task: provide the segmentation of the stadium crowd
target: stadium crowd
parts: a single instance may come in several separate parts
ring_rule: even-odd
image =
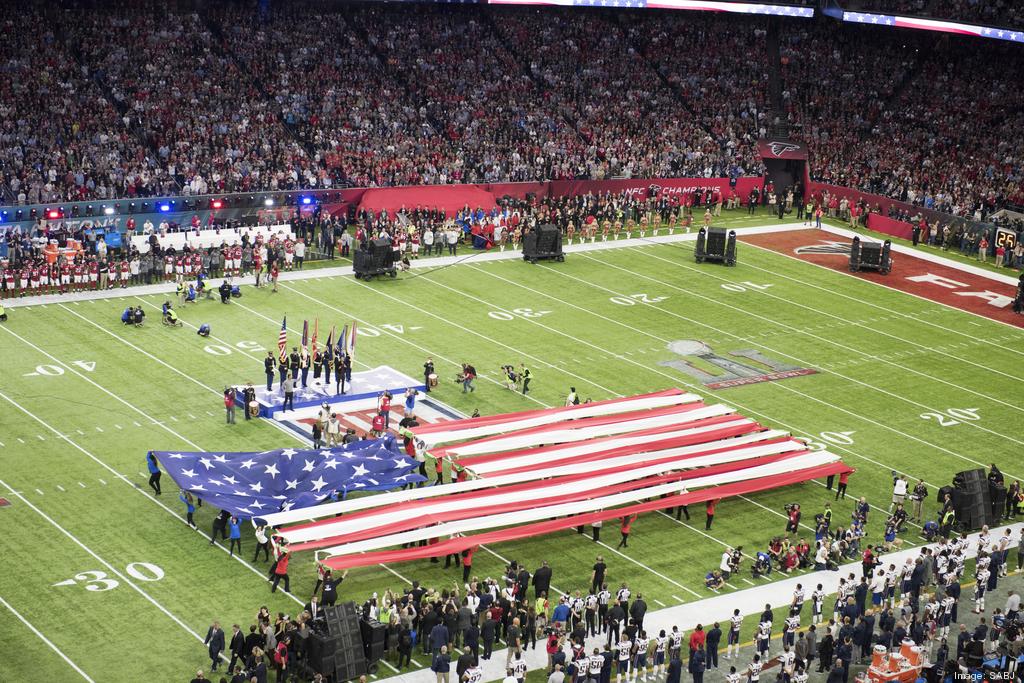
[[[0,264],[0,299],[104,289],[172,281],[187,289],[192,282],[201,295],[207,278],[258,275],[257,284],[275,281],[277,272],[301,269],[306,259],[346,257],[372,238],[391,241],[394,262],[405,268],[422,256],[457,255],[459,247],[481,250],[519,248],[524,233],[540,223],[552,223],[560,228],[567,243],[669,234],[711,224],[724,211],[753,213],[765,204],[780,202],[808,226],[825,216],[847,222],[851,227],[864,227],[869,213],[882,210],[861,200],[855,203],[826,192],[813,195],[805,205],[789,197],[776,196],[770,184],[763,193],[755,189],[743,198],[733,189],[707,189],[686,193],[649,193],[645,198],[629,192],[524,199],[502,198],[494,210],[464,208],[448,219],[435,207],[404,207],[396,211],[359,211],[345,217],[318,210],[295,216],[291,223],[293,235],[270,241],[230,238],[209,246],[172,245],[168,237],[180,229],[195,231],[203,229],[196,215],[189,226],[138,224],[129,216],[129,234],[147,235],[148,250],[142,252],[129,240],[81,222],[72,230],[64,222],[40,220],[27,234],[17,229],[0,233],[0,247],[6,247],[7,261]],[[913,223],[913,241],[986,261],[991,257],[997,267],[1024,270],[1024,226],[1017,224],[1017,239],[1014,248],[990,247],[991,232],[968,224],[930,222],[919,214],[911,216],[890,206],[888,216]]]
[[[459,6],[347,6],[342,11],[310,1],[262,12],[245,3],[226,4],[209,13],[194,13],[187,1],[158,7],[136,0],[116,11],[73,3],[0,10],[0,22],[21,40],[0,46],[4,94],[0,112],[0,192],[7,203],[315,187],[533,180],[579,177],[731,176],[760,173],[755,141],[771,128],[772,65],[766,61],[766,20],[670,13],[501,9]],[[962,42],[847,26],[824,20],[782,25],[784,116],[810,144],[813,176],[968,216],[1010,202],[1021,203],[1020,97],[1008,75],[1022,71],[1021,51],[995,41]],[[988,11],[991,3],[960,2],[956,9]],[[451,47],[473,45],[470,56]]]

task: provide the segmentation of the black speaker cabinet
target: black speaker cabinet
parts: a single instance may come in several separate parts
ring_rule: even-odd
[[[993,519],[992,504],[989,494],[989,486],[984,469],[976,469],[957,473],[954,478],[955,488],[953,497],[956,514],[961,527],[966,530],[979,529],[986,524],[991,525],[999,522]]]
[[[728,266],[734,266],[737,260],[736,237],[735,231],[727,231],[722,228],[706,228],[702,227],[698,233],[694,253],[696,262],[710,261],[721,262]]]
[[[891,241],[886,239],[883,243],[862,241],[859,236],[855,236],[852,241],[850,251],[849,270],[854,273],[863,270],[873,270],[887,275],[892,268],[891,247]]]
[[[560,262],[565,260],[562,248],[562,231],[554,224],[541,224],[526,234],[523,241],[523,260],[535,264],[538,260],[553,259]]]
[[[371,663],[381,660],[384,655],[386,644],[387,626],[377,621],[362,619],[360,622],[360,627],[366,660]]]

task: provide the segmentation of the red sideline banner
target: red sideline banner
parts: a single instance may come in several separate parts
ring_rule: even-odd
[[[868,215],[867,223],[867,227],[871,230],[908,240],[912,239],[913,225],[908,222],[896,220],[883,215],[873,213]]]
[[[735,483],[672,496],[612,510],[605,510],[478,534],[453,538],[438,543],[410,548],[379,551],[326,558],[322,563],[334,570],[385,563],[414,560],[454,553],[479,545],[527,538],[578,526],[661,509],[772,489],[839,473],[853,471],[847,465],[838,462],[788,473]]]
[[[870,194],[854,189],[822,183],[812,182],[810,188],[812,196],[819,199],[825,191],[841,199],[845,198],[852,203],[863,199],[872,211],[868,218],[868,228],[894,236],[910,240],[912,225],[888,218],[889,207],[896,207],[911,216],[921,214],[932,226],[937,222],[948,223],[952,220],[951,216],[919,206],[878,195]]]
[[[324,209],[334,215],[339,215],[347,211],[350,205],[377,212],[383,209],[396,210],[404,206],[412,210],[417,206],[442,209],[448,217],[452,217],[468,203],[471,208],[491,208],[498,199],[507,196],[522,199],[531,194],[539,198],[571,196],[590,193],[597,194],[626,192],[640,199],[646,199],[653,192],[655,197],[680,195],[706,189],[717,190],[727,199],[730,192],[730,178],[638,178],[605,180],[566,180],[539,182],[404,186],[384,188],[353,188],[340,191],[341,199],[324,204]],[[762,188],[765,181],[763,176],[745,176],[737,179],[734,191],[744,200],[753,188]]]

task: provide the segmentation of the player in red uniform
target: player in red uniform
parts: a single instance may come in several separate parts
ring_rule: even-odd
[[[164,278],[166,282],[174,279],[174,268],[175,258],[171,253],[164,256]]]
[[[3,294],[4,298],[11,298],[15,296],[16,288],[16,277],[14,268],[9,266],[3,270],[2,275],[3,273],[4,289]]]
[[[86,267],[84,263],[80,261],[76,261],[74,268],[74,277],[75,291],[82,291],[86,288],[87,274]]]
[[[237,244],[232,247],[232,258],[233,266],[232,273],[236,276],[238,275],[241,267],[242,253],[242,248],[240,244]]]
[[[97,260],[94,258],[90,258],[88,264],[88,272],[89,282],[93,290],[98,289],[98,280],[99,266]]]
[[[122,259],[118,265],[120,276],[121,288],[126,288],[130,279],[130,264],[128,260]]]

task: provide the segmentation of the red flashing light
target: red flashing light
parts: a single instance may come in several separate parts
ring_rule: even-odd
[[[60,218],[60,212],[57,210],[52,210],[48,211],[47,216],[50,219],[56,219]]]
[[[212,208],[215,209],[220,209],[224,206],[222,200],[217,199],[212,201]]]

